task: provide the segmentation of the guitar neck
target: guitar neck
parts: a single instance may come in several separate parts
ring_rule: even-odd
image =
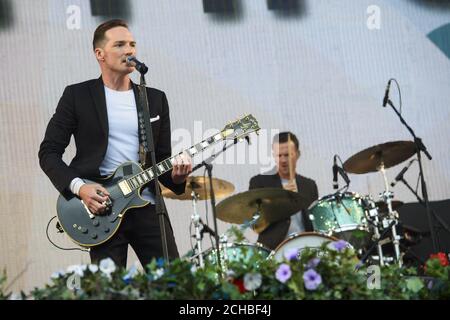
[[[220,132],[204,140],[177,154],[158,163],[155,169],[153,166],[125,180],[130,190],[135,190],[140,188],[144,186],[153,180],[156,176],[160,176],[169,171],[173,168],[172,161],[175,157],[183,153],[187,153],[191,157],[205,150],[211,146],[223,140],[225,136],[224,132]]]

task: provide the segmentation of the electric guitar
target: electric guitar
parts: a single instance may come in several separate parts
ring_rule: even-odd
[[[86,183],[100,183],[111,194],[106,204],[106,210],[101,214],[93,214],[79,197],[74,195],[69,198],[59,195],[57,202],[57,214],[59,222],[63,230],[74,242],[83,247],[90,247],[98,245],[106,241],[116,233],[125,214],[129,209],[143,207],[150,203],[140,197],[141,190],[156,177],[161,175],[172,169],[172,160],[176,155],[157,163],[155,173],[152,167],[144,170],[140,165],[134,162],[125,162],[118,167],[113,174],[103,179],[95,181],[83,179]],[[229,140],[236,140],[241,141],[252,132],[258,133],[260,128],[256,119],[250,114],[226,125],[222,131],[183,151],[193,157],[220,141]]]

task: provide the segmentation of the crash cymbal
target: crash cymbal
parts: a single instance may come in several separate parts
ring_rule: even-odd
[[[388,211],[387,204],[383,201],[379,201],[375,203],[380,212],[386,212]],[[396,210],[401,207],[404,203],[404,202],[396,200],[392,200],[391,203],[392,209],[395,210]]]
[[[216,207],[217,217],[223,221],[231,223],[240,224],[251,220],[258,209],[262,219],[269,223],[284,219],[301,210],[306,208],[309,204],[308,199],[298,193],[278,188],[262,188],[258,189],[254,189],[234,195],[220,202]]]
[[[415,144],[411,141],[395,141],[393,142],[389,142],[371,147],[361,151],[347,159],[343,166],[345,171],[351,173],[360,174],[378,171],[381,164],[383,163],[385,168],[390,168],[406,160],[415,154],[416,150]]]
[[[205,200],[210,198],[210,185],[208,177],[198,176],[188,176],[186,184],[185,192],[181,195],[177,195],[170,190],[161,185],[161,191],[163,196],[167,198],[179,200],[192,200],[191,192],[193,191],[198,195],[197,200]],[[216,178],[213,178],[212,181],[215,198],[223,198],[229,195],[233,192],[235,188],[233,184],[224,180]]]

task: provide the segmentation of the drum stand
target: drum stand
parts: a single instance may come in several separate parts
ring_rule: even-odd
[[[385,191],[380,196],[387,205],[388,211],[388,217],[382,220],[382,227],[385,229],[390,228],[392,236],[392,242],[394,246],[395,259],[399,266],[402,267],[402,259],[400,251],[400,237],[397,233],[396,227],[398,223],[398,213],[392,210],[392,203],[393,193],[389,191],[389,187],[383,162],[380,163],[379,170],[383,177],[385,185]],[[380,255],[380,264],[383,265],[383,257],[384,256]],[[376,234],[379,234],[379,230],[376,230]],[[382,251],[382,248],[379,248],[379,251]],[[377,245],[380,247],[380,244]]]
[[[192,198],[193,210],[193,214],[191,217],[195,229],[196,249],[196,254],[194,255],[198,257],[199,265],[202,269],[204,266],[203,254],[202,247],[202,237],[200,229],[201,224],[200,221],[200,217],[197,211],[197,206],[198,196],[193,190],[191,193]]]
[[[369,202],[365,205],[369,207],[368,208],[369,219],[374,221],[373,222],[375,239],[377,246],[378,255],[381,267],[382,266],[384,266],[384,259],[382,247],[382,244],[380,244],[381,236],[379,229],[380,222],[378,216],[378,210],[373,202]],[[373,250],[369,249],[368,252],[369,253]]]

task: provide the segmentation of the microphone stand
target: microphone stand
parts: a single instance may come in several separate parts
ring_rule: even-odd
[[[216,157],[228,149],[228,148],[237,143],[238,139],[234,139],[233,144],[226,145],[218,152],[212,155],[205,160],[193,167],[192,172],[197,170],[202,167],[205,167],[208,173],[210,188],[210,196],[213,215],[214,229],[214,236],[216,244],[216,251],[217,259],[219,270],[219,274],[222,279],[222,273],[221,266],[222,268],[220,253],[220,245],[218,231],[217,222],[216,207],[215,196],[213,188],[212,179],[212,173],[213,165],[211,164],[215,159]]]
[[[415,196],[420,204],[426,208],[425,204],[423,200],[417,193],[409,184],[403,177],[398,181],[401,181]],[[434,218],[439,221],[439,222],[443,227],[446,231],[450,233],[450,228],[446,222],[438,215],[435,212],[431,207],[430,210]]]
[[[421,152],[423,152],[427,157],[430,161],[432,159],[421,139],[417,137],[412,129],[406,122],[399,112],[395,107],[390,99],[388,99],[387,104],[389,104],[392,108],[399,118],[401,122],[408,130],[414,138],[414,142],[416,146],[416,151],[419,164],[421,183],[422,194],[425,204],[432,241],[433,247],[434,252],[440,252],[440,247],[438,238],[435,232],[435,227],[432,215],[431,214],[427,190],[422,163]]]
[[[148,140],[148,152],[150,153],[152,164],[152,170],[154,174],[155,190],[155,207],[156,213],[159,219],[163,257],[166,262],[170,262],[169,261],[166,230],[165,227],[165,218],[167,214],[165,206],[163,202],[159,183],[157,166],[156,159],[154,141],[151,122],[150,119],[149,106],[146,88],[145,73],[149,70],[139,68],[135,68],[140,72],[140,83],[138,86],[139,100],[141,104],[143,111],[145,126],[146,135]]]

